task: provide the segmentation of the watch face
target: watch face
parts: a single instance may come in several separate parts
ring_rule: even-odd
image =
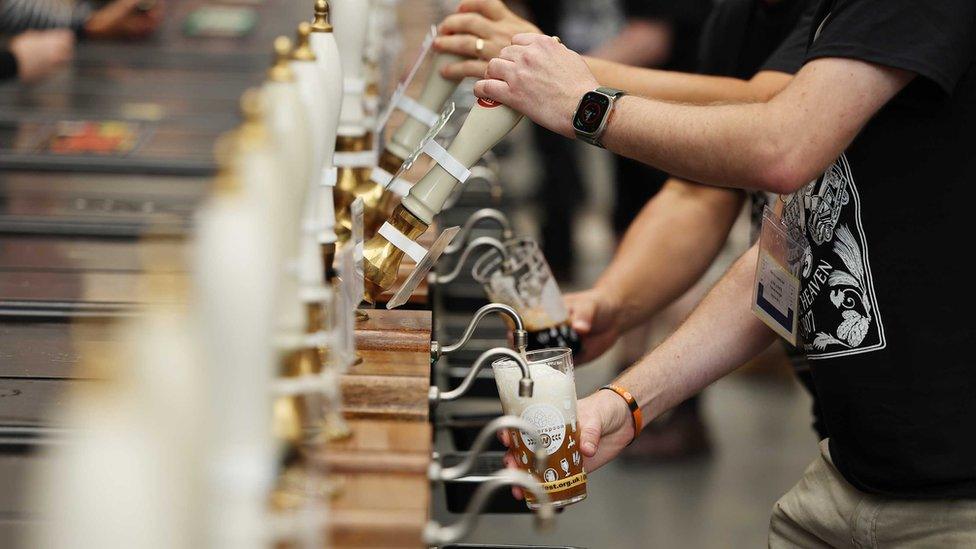
[[[574,126],[576,130],[585,133],[593,133],[598,130],[610,106],[610,97],[597,92],[588,92],[582,99],[573,121]]]

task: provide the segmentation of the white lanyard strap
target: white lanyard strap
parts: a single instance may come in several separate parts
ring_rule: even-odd
[[[377,232],[392,244],[414,260],[417,264],[427,255],[427,249],[407,237],[392,225],[386,221]]]
[[[459,182],[464,183],[471,175],[471,171],[455,158],[435,140],[431,139],[423,147],[423,152],[429,156],[439,164],[453,177]]]
[[[406,95],[402,95],[397,102],[397,108],[428,127],[432,127],[438,123],[439,119],[439,115]]]

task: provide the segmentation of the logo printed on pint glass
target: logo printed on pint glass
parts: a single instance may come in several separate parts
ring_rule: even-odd
[[[565,438],[566,424],[563,414],[555,407],[544,403],[530,405],[522,413],[520,417],[538,429],[547,455],[552,455],[561,447]],[[527,433],[520,431],[520,435],[525,446],[531,451],[535,451],[536,443]]]

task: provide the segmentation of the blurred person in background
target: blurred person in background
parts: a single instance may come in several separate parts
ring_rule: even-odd
[[[138,39],[147,37],[155,31],[161,20],[161,2],[144,0],[115,0],[97,3],[85,1],[69,2],[58,0],[0,0],[0,33],[13,34],[29,30],[58,29],[71,29],[81,38],[102,39]]]
[[[73,57],[75,38],[108,39],[138,39],[147,37],[158,27],[161,16],[161,3],[142,0],[115,0],[97,5],[89,2],[65,2],[58,0],[0,0],[0,35],[12,35],[0,52],[0,81],[15,79],[25,83],[37,82],[65,65]]]
[[[73,57],[75,34],[66,28],[41,31],[28,31],[15,36],[9,42],[6,49],[0,49],[0,82],[16,78],[23,83],[35,83],[64,66]]]

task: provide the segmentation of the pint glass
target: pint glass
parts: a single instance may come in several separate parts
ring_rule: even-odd
[[[504,242],[508,257],[504,257],[498,250],[492,250],[483,255],[475,264],[472,271],[472,278],[483,286],[489,300],[511,306],[521,315],[528,333],[528,346],[529,350],[562,347],[569,347],[574,354],[580,351],[579,335],[570,327],[568,312],[563,302],[561,291],[540,248],[533,239],[519,238]]]
[[[534,386],[533,397],[518,397],[518,384],[522,374],[517,364],[510,359],[497,360],[492,365],[504,413],[520,417],[537,428],[547,456],[546,468],[539,479],[535,464],[535,443],[532,438],[518,430],[509,430],[511,445],[510,449],[522,469],[536,476],[557,508],[585,500],[587,476],[583,467],[580,449],[580,429],[577,423],[575,382],[571,349],[555,348],[527,352],[526,356]],[[526,493],[526,500],[528,507],[535,510],[539,506],[531,494]]]

